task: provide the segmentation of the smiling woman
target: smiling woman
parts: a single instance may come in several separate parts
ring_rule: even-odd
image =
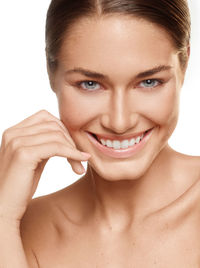
[[[8,129],[3,134],[0,155],[1,170],[0,175],[0,255],[1,265],[9,268],[46,267],[50,268],[79,267],[136,267],[141,268],[166,267],[200,267],[200,239],[199,234],[200,212],[200,157],[183,154],[176,151],[169,146],[168,141],[175,129],[178,121],[180,96],[190,55],[190,15],[186,0],[169,1],[165,0],[108,0],[52,0],[47,13],[46,30],[46,52],[48,73],[51,87],[58,100],[60,119],[43,110],[37,113]],[[66,157],[74,172],[83,176],[70,186],[48,195],[32,199],[47,161],[54,156]],[[88,161],[86,173],[80,161]],[[14,257],[14,261],[10,259],[11,252]]]

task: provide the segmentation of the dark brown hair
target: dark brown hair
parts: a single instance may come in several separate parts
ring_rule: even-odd
[[[186,0],[110,0],[52,0],[47,13],[46,28],[46,52],[48,69],[52,72],[56,71],[57,63],[57,57],[63,41],[64,36],[70,31],[70,27],[80,19],[86,17],[95,17],[115,14],[128,15],[134,17],[142,18],[158,25],[165,29],[171,35],[175,48],[180,52],[179,56],[181,64],[183,67],[187,61],[187,49],[186,49],[190,42],[190,14],[188,5]]]

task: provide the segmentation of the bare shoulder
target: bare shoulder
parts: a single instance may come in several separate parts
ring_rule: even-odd
[[[170,161],[172,164],[172,173],[174,177],[175,185],[178,194],[176,200],[172,204],[174,205],[169,206],[169,211],[175,211],[175,207],[177,210],[177,215],[179,215],[183,212],[186,214],[188,211],[188,215],[192,212],[197,213],[200,217],[200,160],[200,156],[189,155],[170,149],[171,157]]]
[[[196,175],[197,180],[199,178],[200,180],[200,156],[186,156],[186,160],[188,163],[189,170],[190,172],[194,172],[194,176]]]
[[[180,154],[181,156],[179,159],[179,172],[181,180],[180,180],[182,187],[183,185],[184,192],[179,199],[180,201],[180,206],[184,207],[184,203],[185,205],[185,211],[188,211],[188,214],[192,212],[197,213],[199,218],[200,216],[200,156],[194,156],[182,154]]]
[[[51,250],[53,250],[52,245],[56,245],[57,238],[60,234],[61,230],[59,229],[60,215],[56,204],[56,200],[60,197],[59,193],[63,192],[58,190],[58,192],[44,196],[39,197],[32,199],[21,221],[20,229],[21,235],[22,240],[24,248],[29,264],[31,268],[36,268],[40,267],[40,255],[42,255],[45,248],[51,255]]]
[[[31,241],[34,245],[38,245],[41,241],[41,234],[44,237],[46,234],[48,236],[50,231],[51,232],[53,228],[51,227],[55,227],[54,224],[58,219],[59,214],[58,211],[58,204],[60,201],[61,196],[62,198],[62,190],[59,191],[51,194],[50,194],[32,199],[21,221],[21,227],[20,225],[21,233],[22,237],[25,239],[25,242],[30,242],[30,238],[32,239]],[[28,241],[26,241],[26,240],[27,234],[28,236]]]
[[[181,176],[182,178],[185,173],[185,178],[190,180],[192,182],[197,181],[195,180],[200,179],[200,156],[196,156],[184,154],[185,153],[178,152],[172,149],[173,159],[173,161],[175,164],[176,169]]]
[[[190,156],[189,161],[190,167],[190,171],[193,172],[194,172],[194,175],[198,181],[198,178],[200,181],[200,156]]]
[[[178,165],[178,169],[177,169],[180,176],[182,185],[186,184],[185,185],[185,188],[192,191],[194,190],[199,192],[198,196],[200,197],[200,187],[199,189],[200,181],[200,156],[195,156],[178,153],[178,162],[177,160]]]
[[[48,259],[48,255],[55,252],[55,247],[59,245],[64,238],[65,240],[63,233],[71,232],[71,218],[70,214],[74,216],[73,212],[79,213],[77,209],[75,207],[78,202],[74,198],[74,196],[80,196],[77,194],[78,182],[77,182],[69,186],[54,193],[32,199],[21,221],[20,229],[21,233],[22,240],[25,252],[29,262],[32,266],[29,267],[33,268],[40,267],[40,259]],[[36,263],[37,265],[33,266],[32,263]]]
[[[36,254],[36,253],[39,249],[39,248],[44,242],[49,229],[49,226],[47,226],[47,222],[49,209],[48,203],[46,198],[35,198],[37,199],[32,199],[21,221],[20,229],[22,241],[27,258],[29,264],[31,268],[38,268],[39,266],[38,258]]]
[[[66,201],[71,201],[70,198],[73,194],[74,183],[72,185],[60,190],[53,193],[38,197],[32,199],[22,219],[21,224],[21,232],[25,239],[26,234],[33,237],[34,242],[37,237],[39,241],[42,233],[43,236],[50,231],[52,225],[59,220],[59,209],[62,204],[68,205]]]

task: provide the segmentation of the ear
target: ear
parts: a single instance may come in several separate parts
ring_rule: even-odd
[[[183,68],[184,76],[187,69],[188,64],[190,56],[190,45],[189,43],[185,50],[185,58],[186,56],[185,66]]]
[[[184,53],[185,57],[184,57],[185,59],[184,66],[181,67],[181,88],[183,84],[185,79],[185,74],[187,69],[190,56],[190,46],[189,44],[186,48],[185,46],[185,53],[184,51],[185,55]]]

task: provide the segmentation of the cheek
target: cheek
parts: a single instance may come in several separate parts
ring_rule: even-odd
[[[72,91],[74,90],[68,91],[66,90],[59,94],[58,98],[59,110],[60,118],[67,128],[72,130],[76,130],[81,128],[88,124],[88,123],[95,115],[95,105],[88,99],[90,98],[83,98],[80,94],[76,94]]]
[[[178,114],[179,108],[179,94],[177,89],[175,83],[174,83],[164,88],[162,88],[162,92],[156,92],[156,94],[152,94],[145,102],[145,111],[146,117],[148,114],[148,118],[150,119],[157,124],[161,126],[170,124],[174,121],[177,121]]]

